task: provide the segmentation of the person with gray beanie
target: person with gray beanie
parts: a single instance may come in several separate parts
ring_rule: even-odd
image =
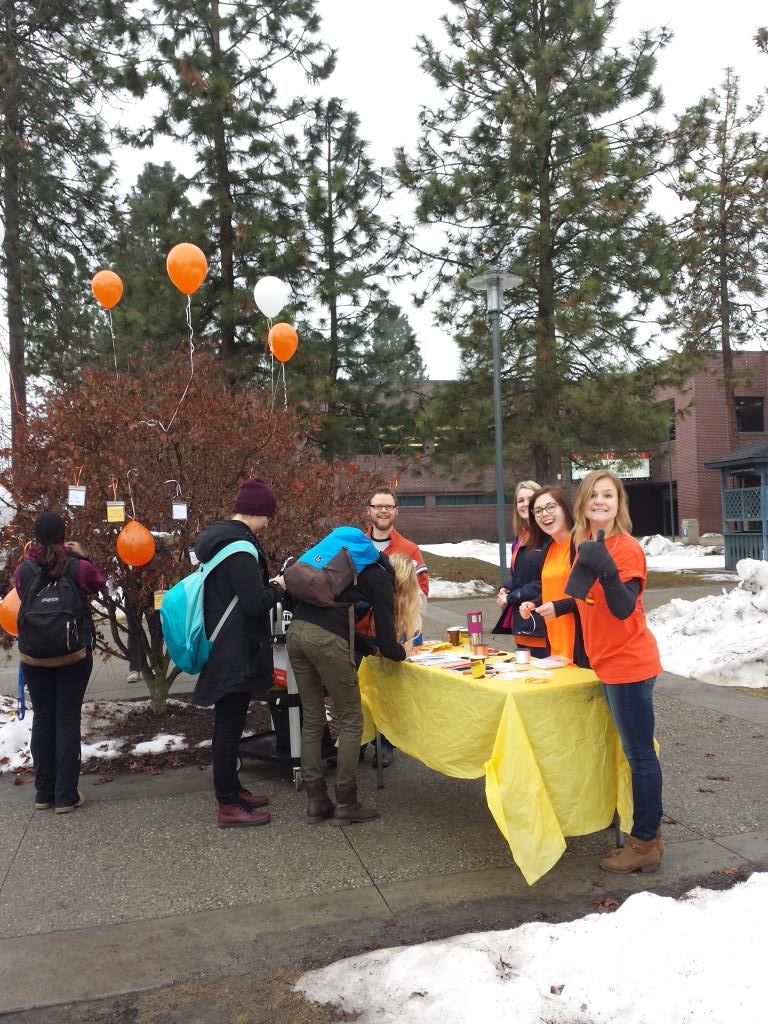
[[[33,722],[30,742],[35,774],[35,810],[55,809],[56,814],[68,813],[82,807],[85,801],[78,789],[81,754],[81,707],[92,669],[95,637],[88,599],[106,586],[106,580],[77,542],[66,542],[66,522],[59,514],[45,510],[34,523],[34,542],[15,572],[15,584],[21,599],[19,618],[19,649],[23,680],[30,694],[33,706]],[[60,620],[66,623],[68,653],[62,655],[57,646]],[[35,611],[35,602],[44,602],[48,610],[42,615]],[[50,650],[45,646],[50,636]]]
[[[241,484],[230,519],[213,522],[200,533],[195,544],[195,553],[201,564],[210,561],[221,549],[235,541],[244,541],[252,546],[252,551],[238,551],[225,558],[208,576],[204,590],[204,614],[206,635],[210,637],[234,599],[235,603],[213,645],[210,655],[199,676],[193,699],[199,706],[214,706],[214,725],[212,747],[213,781],[217,804],[218,827],[263,825],[270,821],[270,813],[259,809],[268,804],[268,797],[252,793],[240,784],[237,767],[239,746],[250,701],[255,697],[265,697],[273,681],[273,668],[270,611],[285,596],[282,576],[269,580],[266,560],[257,537],[276,513],[277,503],[273,491],[261,477],[250,477]]]

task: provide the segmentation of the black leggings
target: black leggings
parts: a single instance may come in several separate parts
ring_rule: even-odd
[[[92,653],[88,652],[85,659],[72,665],[58,667],[22,666],[23,678],[31,697],[33,708],[31,748],[35,772],[36,802],[53,802],[58,806],[71,806],[77,802],[81,752],[81,707],[93,665]]]
[[[217,801],[226,805],[236,802],[240,786],[237,768],[238,748],[242,735],[251,698],[251,692],[236,692],[228,694],[216,701],[212,746],[213,782]]]

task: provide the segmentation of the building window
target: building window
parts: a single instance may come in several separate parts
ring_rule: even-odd
[[[764,403],[762,397],[735,397],[737,432],[763,433],[765,429],[764,424]]]
[[[426,497],[422,495],[399,495],[397,500],[400,507],[424,507],[426,504]]]
[[[437,495],[435,500],[437,506],[476,505],[496,505],[496,494],[454,494],[452,495]],[[509,502],[508,497],[505,501]]]

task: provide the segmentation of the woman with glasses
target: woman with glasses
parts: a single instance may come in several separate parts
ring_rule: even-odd
[[[571,566],[571,533],[573,518],[570,501],[561,488],[554,486],[539,489],[530,499],[530,532],[527,545],[529,550],[546,547],[541,573],[541,602],[530,600],[521,603],[520,612],[523,619],[544,620],[551,654],[579,663],[583,660],[579,655],[580,645],[577,628],[574,600],[566,594],[565,589]]]
[[[653,690],[661,666],[656,640],[647,626],[641,597],[648,571],[643,550],[630,534],[631,528],[626,491],[620,477],[600,469],[588,475],[582,482],[576,496],[574,542],[578,552],[567,587],[574,596],[583,631],[584,644],[592,666],[600,681],[631,770],[633,798],[633,828],[627,844],[600,861],[600,868],[612,872],[654,871],[664,855],[660,827],[662,812],[662,773],[654,745]]]
[[[496,600],[497,605],[504,609],[492,632],[496,634],[512,634],[517,648],[528,650],[533,657],[545,657],[549,652],[544,621],[538,617],[524,620],[520,614],[520,606],[523,601],[532,601],[538,605],[541,600],[541,571],[546,551],[545,546],[532,550],[526,547],[529,535],[529,509],[530,499],[541,487],[533,480],[525,480],[517,484],[513,509],[513,520],[514,536],[511,549],[510,568],[510,577],[499,591]]]

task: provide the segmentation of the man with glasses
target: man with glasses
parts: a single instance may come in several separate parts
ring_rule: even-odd
[[[381,486],[375,490],[368,501],[367,512],[371,525],[367,531],[378,551],[389,555],[395,553],[403,554],[414,562],[417,578],[422,595],[422,612],[424,611],[429,592],[429,582],[428,571],[422,554],[416,544],[410,541],[395,530],[394,524],[398,514],[398,507],[395,493],[389,487]],[[387,767],[392,764],[394,750],[393,746],[382,734],[382,766]],[[367,636],[373,636],[375,631],[371,623],[371,616],[368,612],[356,625],[357,630]],[[374,755],[374,767],[378,763]]]

